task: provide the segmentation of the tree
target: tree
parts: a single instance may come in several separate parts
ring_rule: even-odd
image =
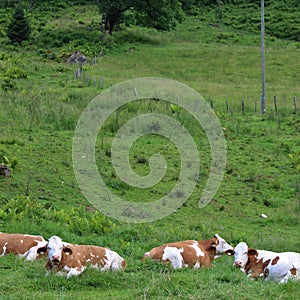
[[[25,17],[23,9],[21,6],[18,6],[15,11],[14,13],[11,21],[7,28],[6,32],[9,39],[13,42],[19,43],[29,38],[31,33],[31,29],[29,23]]]
[[[184,14],[182,10],[180,1],[174,0],[173,1],[167,0],[147,0],[143,1],[136,1],[136,6],[135,6],[137,13],[137,18],[138,24],[148,27],[152,27],[159,30],[171,30],[175,28],[177,23],[183,21]]]
[[[112,1],[108,0],[104,0],[99,2],[99,8],[100,12],[104,14],[105,18],[104,16],[105,30],[111,35],[116,25],[121,22],[124,12],[128,10],[130,8],[134,1],[128,0],[114,0]]]
[[[100,12],[104,13],[105,17],[105,28],[111,35],[115,27],[115,26],[123,20],[125,12],[129,10],[134,13],[135,19],[137,24],[158,29],[159,30],[169,30],[175,27],[177,22],[180,22],[183,18],[184,14],[182,10],[180,1],[176,0],[115,0],[111,1],[107,0],[99,1],[99,6]]]

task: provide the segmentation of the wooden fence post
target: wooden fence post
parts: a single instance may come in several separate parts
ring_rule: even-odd
[[[136,88],[134,86],[134,90],[135,98],[138,99],[138,94]]]
[[[274,98],[274,103],[275,113],[277,116],[277,110],[278,112],[277,107],[277,100],[275,95]]]
[[[226,108],[227,114],[229,111],[229,107],[227,99],[226,101]]]
[[[242,100],[242,112],[244,116],[245,114],[245,107],[244,100]]]
[[[297,107],[296,96],[293,97],[294,108],[294,112],[296,115],[297,111]]]
[[[101,89],[105,88],[104,87],[104,77],[102,75],[101,80]]]

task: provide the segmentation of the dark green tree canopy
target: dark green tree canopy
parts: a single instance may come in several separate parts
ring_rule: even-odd
[[[28,21],[25,17],[23,8],[20,6],[18,6],[15,11],[14,13],[11,21],[7,28],[6,32],[8,37],[11,41],[15,43],[19,43],[29,38],[31,33],[31,29]]]
[[[181,2],[178,0],[142,0],[144,1],[136,0],[114,0],[112,1],[104,0],[99,2],[99,8],[101,13],[104,13],[105,17],[105,29],[111,34],[117,24],[121,22],[124,18],[124,15],[126,11],[130,10],[135,20],[136,24],[155,28],[159,30],[172,30],[176,25],[176,23],[182,21],[184,14],[181,7]]]
[[[180,1],[158,0],[149,0],[145,1],[137,1],[135,6],[137,15],[137,23],[143,26],[155,28],[159,30],[170,30],[174,29],[177,23],[182,21],[184,17],[184,13],[182,9]]]

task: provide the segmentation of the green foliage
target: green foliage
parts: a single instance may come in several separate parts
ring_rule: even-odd
[[[136,12],[137,10],[137,24],[148,27],[152,27],[158,30],[171,30],[175,28],[178,22],[182,22],[184,15],[179,1],[164,1],[152,0],[150,1],[137,1]]]
[[[289,153],[288,156],[291,163],[291,166],[297,170],[300,171],[300,152],[298,153]]]
[[[16,66],[15,66],[8,68],[6,71],[5,76],[8,78],[12,79],[16,79],[27,78],[27,74],[20,68]]]
[[[0,210],[0,222],[3,224],[7,222],[23,224],[29,221],[33,224],[38,224],[42,227],[46,226],[46,222],[52,222],[67,229],[69,232],[80,236],[92,234],[109,234],[116,226],[112,221],[97,211],[87,212],[85,207],[80,207],[68,209],[69,210],[61,209],[56,209],[48,208],[43,204],[35,200],[28,196],[19,196],[9,200],[4,204]]]
[[[98,5],[99,5],[99,9],[101,14],[102,13],[104,18],[102,22],[102,24],[108,32],[111,35],[115,28],[122,20],[123,16],[127,10],[131,8],[135,1],[121,0],[115,0],[113,1],[100,1]]]
[[[65,209],[58,210],[54,210],[53,213],[48,214],[48,218],[52,221],[69,227],[69,230],[79,236],[90,234],[92,233],[101,235],[102,234],[107,234],[111,232],[115,226],[115,225],[112,221],[101,214],[97,211],[94,211],[94,213],[90,213],[86,212],[85,208],[79,207],[81,208],[73,208],[73,207],[69,210],[63,210]]]
[[[18,159],[16,157],[12,157],[10,160],[6,155],[2,155],[2,160],[3,164],[7,165],[8,166],[12,169],[15,169],[17,164],[18,164]],[[1,158],[1,152],[0,154],[0,158]],[[1,164],[1,160],[0,159],[0,164]]]
[[[218,27],[224,25],[239,30],[258,33],[260,30],[261,17],[260,16],[260,1],[239,0],[207,1],[181,0],[183,10],[188,15],[200,16],[212,25]],[[299,33],[300,27],[299,18],[300,20],[299,5],[299,1],[295,0],[287,0],[285,1],[265,1],[265,30],[266,34],[279,38],[284,38],[299,41],[300,39]]]
[[[1,88],[2,90],[6,92],[9,91],[13,91],[17,89],[17,86],[15,81],[10,78],[0,78]]]
[[[25,16],[23,8],[20,6],[18,6],[15,11],[14,13],[11,21],[7,28],[7,32],[6,30],[7,35],[11,41],[11,42],[16,43],[20,43],[25,40],[29,39],[31,32],[30,26],[28,21],[26,17]]]
[[[203,2],[205,1],[191,0],[180,0],[182,7],[183,11],[188,15],[194,15],[192,16],[199,15],[201,12],[201,8],[202,8],[204,4]]]
[[[3,72],[0,76],[1,89],[4,91],[12,91],[17,90],[18,85],[17,84],[17,80],[22,79],[27,79],[28,74],[25,70],[26,66],[25,62],[19,59],[14,58],[9,55],[3,55],[0,57],[0,61],[2,61],[2,66]]]
[[[266,34],[280,38],[284,38],[293,40],[300,41],[300,37],[299,33],[300,27],[299,19],[300,19],[299,1],[289,0],[285,1],[271,1],[269,2],[265,1],[265,28]],[[223,24],[239,30],[244,30],[252,32],[260,32],[260,2],[238,1],[223,1],[222,10],[222,20]]]
[[[181,8],[181,5],[179,1],[161,1],[153,0],[147,1],[117,0],[115,1],[101,1],[99,4],[100,13],[104,13],[105,18],[104,22],[105,28],[111,35],[117,24],[123,21],[129,25],[139,25],[154,28],[160,30],[169,30],[174,29],[177,23],[178,22],[182,21],[184,14]]]
[[[31,220],[32,222],[36,222],[39,220],[43,219],[43,205],[36,201],[32,200],[28,197],[21,196],[16,198],[8,200],[4,205],[2,209],[1,217],[1,222],[21,222],[25,220]]]

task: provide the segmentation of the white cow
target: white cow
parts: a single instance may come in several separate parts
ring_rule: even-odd
[[[278,253],[270,251],[264,250],[257,250],[249,247],[245,242],[241,242],[232,250],[227,250],[226,253],[228,255],[234,255],[234,266],[238,267],[241,271],[245,273],[250,277],[255,279],[261,277],[268,281],[273,281],[282,283],[286,283],[289,279],[294,280],[300,280],[300,254],[293,252],[286,252]]]
[[[286,283],[290,280],[295,281],[300,280],[300,254],[293,252],[284,252],[279,254],[272,260],[269,263],[264,269],[260,275],[262,277],[267,281],[273,281],[281,283]]]

